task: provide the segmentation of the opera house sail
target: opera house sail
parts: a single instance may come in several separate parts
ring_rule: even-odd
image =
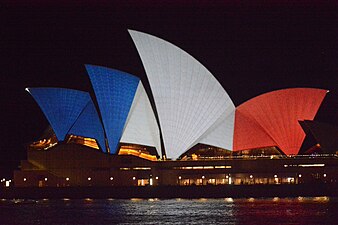
[[[286,155],[297,155],[300,148],[305,137],[305,134],[298,121],[303,120],[313,120],[328,90],[309,88],[290,88],[288,89],[278,90],[263,94],[247,101],[236,108],[235,132],[234,141],[234,151],[264,147],[275,146],[279,147]]]
[[[66,135],[73,125],[83,109],[87,105],[90,100],[89,94],[85,92],[75,90],[59,88],[25,88],[30,93],[41,108],[53,129],[59,141],[63,141]]]
[[[235,107],[229,96],[213,75],[200,63],[186,52],[170,43],[151,35],[136,31],[128,30],[136,46],[144,66],[151,88],[154,98],[158,114],[163,137],[164,145],[166,152],[168,158],[176,159],[185,152],[198,143],[202,143],[230,150],[232,149],[232,145]]]
[[[161,151],[160,146],[160,137],[157,123],[148,98],[140,79],[134,76],[124,72],[99,66],[85,65],[91,80],[98,104],[100,110],[104,128],[106,133],[110,153],[115,155],[118,151],[118,146],[120,141],[131,143],[142,144],[156,147],[159,152]]]

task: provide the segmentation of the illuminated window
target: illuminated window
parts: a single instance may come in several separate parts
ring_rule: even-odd
[[[326,165],[324,164],[300,164],[297,166],[302,167],[323,167]]]
[[[199,185],[203,185],[203,179],[196,179],[196,183],[194,184]]]
[[[130,170],[132,168],[120,168],[120,170]]]
[[[292,177],[288,177],[287,179],[287,183],[294,183],[294,178]]]
[[[151,180],[145,179],[138,179],[137,181],[137,185],[140,186],[145,186],[151,184],[149,185],[153,185],[148,182]]]
[[[149,167],[135,167],[131,169],[135,170],[151,170],[151,168]]]
[[[214,166],[205,166],[202,168],[207,169],[214,169]]]
[[[203,169],[203,166],[194,166],[193,169]]]
[[[284,167],[323,167],[326,165],[324,164],[288,164],[290,165],[285,164]]]
[[[215,169],[221,169],[228,168],[226,169],[231,168],[233,167],[231,166],[215,166]]]
[[[216,179],[208,179],[208,184],[212,184],[215,185],[216,181]]]
[[[194,167],[190,166],[185,166],[187,167],[172,167],[175,169],[181,169],[188,170],[195,169],[193,170],[197,169],[195,170],[208,169],[225,169],[232,168],[232,166],[192,166]]]

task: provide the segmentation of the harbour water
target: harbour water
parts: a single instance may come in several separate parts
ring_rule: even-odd
[[[319,197],[311,198],[297,197],[299,198],[270,198],[260,199],[256,198],[240,199],[225,198],[223,199],[130,199],[126,200],[108,199],[42,199],[38,200],[22,199],[4,199],[0,200],[0,225],[66,225],[83,224],[88,225],[123,224],[193,224],[297,224],[338,224],[338,220],[336,216],[338,213],[338,198]]]

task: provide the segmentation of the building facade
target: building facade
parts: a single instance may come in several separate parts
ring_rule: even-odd
[[[99,66],[85,65],[94,90],[86,92],[61,88],[27,88],[49,121],[53,133],[29,145],[27,151],[28,159],[21,162],[20,169],[14,172],[14,182],[16,186],[60,187],[69,186],[132,186],[159,185],[216,185],[293,184],[317,182],[335,183],[337,179],[337,158],[338,146],[329,146],[333,150],[328,154],[297,156],[306,135],[298,121],[313,120],[328,90],[309,88],[292,88],[273,91],[256,97],[236,107],[228,94],[212,74],[199,62],[185,51],[162,39],[137,31],[129,31],[138,51],[148,77],[156,108],[156,113],[139,78],[124,72]]]

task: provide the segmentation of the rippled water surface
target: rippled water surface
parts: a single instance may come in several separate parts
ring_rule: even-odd
[[[13,200],[0,199],[0,225],[24,225],[29,224],[40,225],[62,225],[85,224],[91,225],[118,224],[234,224],[326,224],[338,224],[338,199],[323,197],[319,198],[300,198],[246,199],[197,199],[193,200],[183,199],[172,199],[168,200],[150,199],[138,199],[122,200],[106,199],[100,200],[92,199],[74,200],[70,199],[50,200],[46,199],[38,200],[23,200],[19,199]]]

